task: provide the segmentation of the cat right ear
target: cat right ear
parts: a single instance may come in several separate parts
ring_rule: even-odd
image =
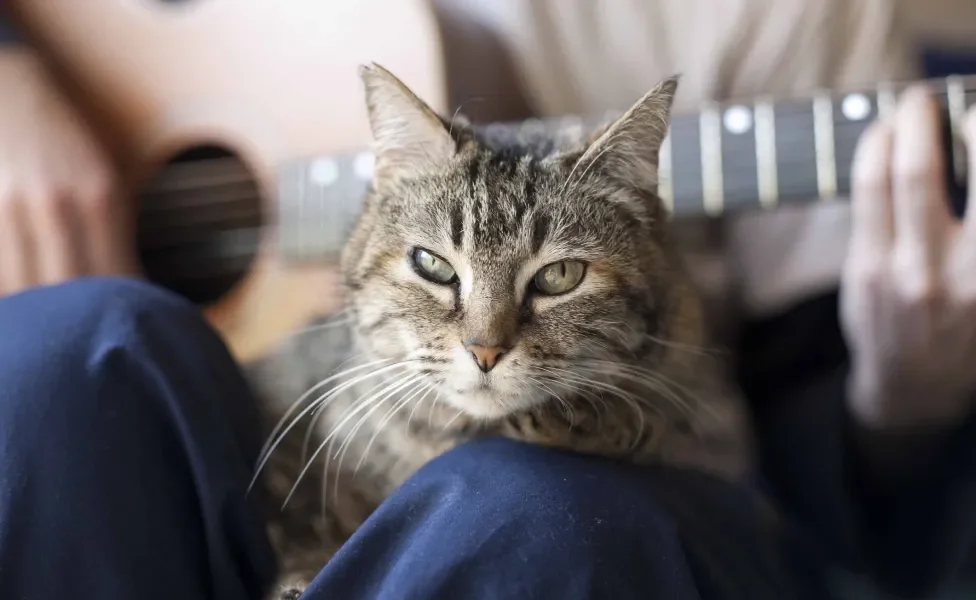
[[[360,76],[364,84],[366,101],[374,143],[375,162],[374,179],[379,182],[411,177],[431,169],[444,167],[457,153],[457,143],[438,115],[397,78],[382,66],[374,63],[360,67]]]
[[[577,162],[577,166],[597,163],[604,174],[638,189],[653,192],[657,190],[657,168],[660,149],[669,129],[671,109],[678,84],[679,76],[673,76],[661,82],[646,94],[625,113],[602,132],[597,139],[591,142]]]

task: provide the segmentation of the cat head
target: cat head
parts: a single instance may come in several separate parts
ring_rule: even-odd
[[[666,133],[677,79],[664,80],[613,123],[574,146],[541,152],[491,143],[461,119],[444,120],[389,72],[374,64],[361,69],[374,144],[374,180],[362,214],[344,252],[342,268],[345,299],[354,319],[359,348],[377,358],[409,362],[445,403],[473,418],[491,421],[571,398],[600,395],[600,382],[621,374],[610,365],[637,364],[662,369],[673,354],[669,342],[697,343],[702,332],[698,308],[680,277],[666,242],[666,213],[656,192],[657,158]]]

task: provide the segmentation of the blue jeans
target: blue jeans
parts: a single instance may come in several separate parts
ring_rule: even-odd
[[[276,565],[264,530],[260,494],[245,494],[261,439],[254,398],[223,344],[189,303],[149,284],[123,279],[88,279],[18,294],[0,302],[0,599],[188,600],[262,598],[275,577]],[[463,446],[430,463],[386,501],[322,571],[306,595],[313,599],[574,599],[823,598],[810,587],[817,573],[801,574],[791,554],[785,528],[760,508],[751,491],[688,472],[637,468],[491,438]]]

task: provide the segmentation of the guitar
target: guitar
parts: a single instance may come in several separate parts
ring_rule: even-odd
[[[327,286],[344,239],[357,215],[372,174],[368,127],[356,66],[374,60],[389,68],[438,111],[446,115],[440,39],[430,10],[422,0],[319,0],[219,0],[171,6],[136,0],[19,0],[14,7],[105,125],[133,189],[141,195],[140,247],[148,275],[164,285],[192,293],[239,361],[258,358],[291,332],[332,308]],[[804,98],[768,98],[702,105],[700,112],[675,115],[660,157],[660,194],[675,217],[716,216],[743,210],[772,210],[779,206],[818,199],[830,202],[849,193],[851,162],[858,137],[875,117],[893,109],[901,84],[884,84],[872,90],[839,94],[823,91]],[[976,78],[953,77],[929,82],[944,108],[950,185],[958,192],[967,182],[965,151],[956,133],[976,92]],[[591,117],[569,116],[530,122],[540,128],[596,127],[617,115],[612,113]],[[195,150],[177,161],[167,160],[189,147]],[[262,52],[251,49],[259,31]],[[369,14],[381,10],[384,19],[370,19]]]
[[[374,60],[390,67],[438,111],[446,111],[443,51],[434,13],[426,0],[177,0],[10,0],[7,5],[113,154],[127,190],[140,198],[138,239],[143,265],[149,278],[196,301],[236,358],[244,363],[265,354],[282,337],[335,308],[335,264],[295,260],[294,248],[306,238],[292,238],[292,225],[312,204],[296,202],[287,185],[297,180],[299,164],[312,165],[319,182],[336,175],[314,158],[366,148],[371,138],[357,66]],[[343,242],[338,229],[329,229],[330,254]]]

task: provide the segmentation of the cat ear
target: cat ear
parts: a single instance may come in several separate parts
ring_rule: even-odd
[[[657,171],[660,148],[668,132],[671,110],[678,83],[679,77],[673,76],[661,82],[644,96],[612,124],[588,146],[577,162],[578,169],[597,167],[600,173],[613,178],[638,189],[653,192],[657,191]]]
[[[457,144],[437,114],[396,77],[382,66],[373,63],[360,67],[360,76],[364,85],[366,102],[374,144],[375,162],[374,173],[377,180],[392,178],[409,177],[432,167],[444,166],[457,152]]]

